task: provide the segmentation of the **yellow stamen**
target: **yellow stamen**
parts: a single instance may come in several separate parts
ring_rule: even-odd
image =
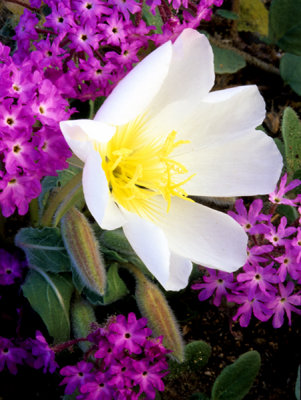
[[[102,167],[106,174],[110,190],[116,203],[120,205],[129,211],[137,213],[138,215],[152,219],[156,218],[157,210],[152,198],[159,195],[163,196],[167,204],[167,211],[169,211],[172,197],[176,196],[186,200],[190,200],[182,186],[193,177],[193,175],[179,182],[178,176],[182,174],[187,174],[188,172],[185,166],[172,158],[172,153],[176,148],[190,142],[182,140],[175,141],[177,133],[174,131],[170,132],[164,141],[158,136],[156,140],[147,136],[146,131],[146,121],[143,116],[127,124],[118,127],[114,136],[106,145],[94,143],[95,150],[100,153],[102,160]]]

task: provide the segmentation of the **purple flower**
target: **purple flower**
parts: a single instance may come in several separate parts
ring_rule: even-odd
[[[284,255],[283,253],[280,257],[275,257],[275,259],[280,265],[280,266],[277,272],[279,276],[280,282],[284,282],[288,274],[295,280],[296,280],[300,279],[301,271],[301,261],[297,262],[297,258],[299,255],[299,250],[292,246],[291,246],[289,242],[285,247]]]
[[[23,360],[27,358],[27,352],[23,349],[15,346],[12,342],[12,341],[6,338],[0,337],[0,372],[4,369],[5,365],[6,365],[10,373],[16,375],[18,371],[17,370],[17,364],[22,364]]]
[[[160,391],[164,391],[164,384],[162,378],[166,373],[161,371],[164,367],[160,366],[160,362],[152,366],[151,363],[145,360],[138,360],[140,361],[133,360],[132,363],[133,368],[132,377],[135,383],[139,385],[139,395],[144,393],[148,399],[154,399],[156,395],[156,388]]]
[[[108,339],[110,343],[117,347],[121,349],[126,349],[132,353],[139,354],[142,352],[142,347],[145,342],[147,337],[151,335],[151,330],[145,326],[147,322],[146,318],[141,318],[137,320],[134,313],[129,313],[127,321],[123,315],[118,315],[116,318],[116,322],[111,323],[109,326],[109,332]]]
[[[108,378],[109,378],[107,373],[98,372],[93,376],[93,381],[86,383],[80,388],[80,392],[85,395],[84,400],[112,400],[114,397],[114,393],[112,388],[108,382]]]
[[[138,3],[134,0],[109,0],[108,3],[113,5],[113,9],[115,9],[123,15],[127,22],[130,18],[130,13],[134,14],[140,11],[140,7]]]
[[[296,228],[292,227],[286,227],[287,223],[287,221],[286,217],[282,217],[279,225],[277,229],[274,225],[270,224],[269,225],[270,231],[263,236],[268,240],[275,246],[280,246],[284,245],[289,242],[285,238],[289,237],[290,236],[296,232]]]
[[[285,204],[287,205],[296,206],[296,199],[294,200],[289,199],[284,197],[286,194],[301,184],[301,181],[297,179],[292,181],[288,184],[286,184],[287,182],[287,174],[285,173],[281,179],[279,185],[278,189],[276,188],[274,192],[273,192],[269,195],[269,199],[272,203],[277,204]]]
[[[269,228],[265,225],[260,223],[269,219],[269,216],[265,215],[261,211],[263,207],[263,203],[261,199],[255,199],[251,204],[248,213],[242,199],[238,199],[235,203],[235,208],[237,213],[228,210],[228,214],[234,218],[245,230],[247,232],[252,235],[265,233],[269,231]]]
[[[271,245],[257,245],[247,249],[248,259],[248,263],[254,265],[255,265],[260,262],[266,262],[271,257],[267,258],[262,256],[262,254],[266,254],[270,253],[273,249],[273,246]]]
[[[60,371],[60,375],[66,376],[60,384],[61,386],[66,384],[65,393],[66,395],[70,395],[77,389],[90,380],[93,380],[94,374],[90,372],[94,365],[92,363],[84,361],[80,361],[74,366],[69,366],[63,367]]]
[[[270,317],[272,313],[271,310],[264,304],[271,298],[259,292],[255,294],[253,298],[250,298],[248,291],[244,293],[229,294],[226,300],[234,302],[238,304],[242,304],[238,309],[236,313],[233,318],[234,321],[239,320],[240,325],[243,327],[248,327],[252,314],[253,313],[256,318],[262,321],[267,321]]]
[[[204,283],[197,283],[192,285],[191,288],[195,290],[200,290],[198,297],[200,301],[204,301],[210,297],[215,293],[213,301],[213,305],[219,306],[221,303],[222,296],[226,296],[230,290],[236,286],[233,280],[233,274],[221,271],[212,270],[207,268],[207,272],[210,276],[203,276]]]
[[[301,261],[301,228],[298,228],[296,237],[291,240],[291,246],[297,250],[296,255],[296,260],[299,264]]]
[[[237,280],[240,284],[238,290],[249,291],[248,295],[251,300],[254,297],[257,290],[263,293],[264,295],[269,296],[278,290],[272,285],[279,282],[279,278],[276,273],[276,271],[273,267],[273,262],[267,266],[263,267],[256,265],[245,264],[243,268],[244,272],[237,275]]]
[[[0,249],[0,285],[10,285],[15,283],[15,280],[21,278],[23,273],[24,263],[22,263],[15,257],[11,254],[2,249]]]
[[[53,350],[49,346],[41,332],[37,330],[36,335],[36,339],[32,339],[30,338],[25,341],[24,346],[33,357],[28,358],[27,362],[32,368],[39,369],[43,367],[43,373],[49,372],[52,373],[58,368],[58,364],[55,361],[55,354]]]
[[[286,314],[288,318],[289,325],[291,325],[291,312],[294,312],[300,315],[301,314],[301,310],[296,308],[295,306],[301,306],[301,296],[300,292],[295,294],[290,295],[294,289],[294,284],[292,281],[288,281],[286,288],[281,282],[279,285],[280,296],[276,296],[273,300],[267,303],[267,307],[273,312],[273,327],[278,328],[282,326],[284,321],[284,314]]]

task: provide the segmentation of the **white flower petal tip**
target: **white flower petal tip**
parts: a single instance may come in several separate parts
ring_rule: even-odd
[[[102,143],[107,143],[113,136],[117,128],[107,125],[102,122],[91,120],[82,120],[78,120],[60,121],[60,128],[68,144],[72,150],[82,161],[86,160],[88,154],[92,147],[91,142],[96,141]]]
[[[175,253],[171,253],[170,264],[170,272],[168,281],[162,285],[166,291],[178,291],[185,288],[187,286],[188,282],[192,269],[192,263],[190,260],[177,255]]]
[[[171,42],[167,42],[151,53],[136,66],[119,82],[110,95],[105,101],[95,116],[95,120],[105,122],[114,125],[121,125],[128,122],[143,112],[155,96],[159,91],[168,73],[172,56],[172,47]]]

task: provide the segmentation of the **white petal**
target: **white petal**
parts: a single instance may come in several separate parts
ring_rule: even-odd
[[[191,195],[210,196],[242,196],[264,194],[270,193],[274,190],[282,169],[282,157],[273,140],[263,132],[259,130],[255,130],[250,132],[241,132],[239,137],[233,140],[226,142],[218,142],[214,145],[209,146],[175,157],[175,159],[183,164],[188,170],[190,175],[197,174],[182,187]]]
[[[70,120],[68,121],[60,121],[60,127],[62,132],[68,144],[72,150],[82,161],[86,160],[87,156],[91,150],[91,141],[96,140],[102,143],[106,143],[111,139],[115,132],[116,128],[100,122],[92,120]]]
[[[226,214],[214,210],[199,204],[178,198],[173,198],[171,202],[170,212],[162,214],[162,218],[158,223],[166,235],[171,251],[194,262],[210,268],[214,268],[229,272],[235,271],[245,263],[247,256],[246,252],[247,240],[247,236],[242,227],[236,221]]]
[[[191,141],[191,148],[197,148],[212,144],[219,142],[225,142],[240,135],[244,130],[251,130],[261,124],[265,116],[265,103],[256,86],[242,86],[209,93],[197,106],[182,125],[178,127],[179,138],[187,139]]]
[[[152,223],[139,217],[138,215],[132,213],[126,212],[127,223],[123,227],[124,232],[131,245],[137,254],[141,259],[149,270],[164,287],[169,278],[170,251],[169,250],[167,240],[164,234],[160,228]]]
[[[172,47],[171,42],[167,42],[152,52],[144,59],[124,78],[117,85],[105,101],[95,116],[95,120],[103,121],[113,125],[121,125],[126,123],[142,113],[153,99],[160,89],[167,75],[170,66],[172,51]]]
[[[101,167],[102,161],[100,156],[98,152],[92,150],[89,154],[83,170],[83,191],[87,206],[97,223],[101,226],[109,199],[109,192],[108,185],[105,173]]]
[[[180,290],[186,287],[192,270],[192,262],[188,259],[175,254],[176,253],[171,253],[170,264],[170,276],[167,283],[164,286],[165,290],[169,290],[176,291]]]
[[[173,111],[173,118],[169,117],[172,112],[168,111],[169,116],[167,121],[171,122],[176,119],[185,117],[190,114],[195,106],[203,97],[207,95],[214,83],[214,75],[213,52],[208,40],[205,36],[192,29],[185,29],[177,39],[173,45],[172,50],[172,57],[170,69],[167,77],[158,94],[150,105],[149,114],[154,119],[163,110],[164,115],[164,108],[174,102],[175,108]],[[163,123],[167,120],[163,117],[161,119]]]
[[[101,228],[107,230],[111,230],[116,229],[122,226],[126,223],[126,220],[123,213],[117,205],[114,200],[112,196],[110,194],[108,201],[105,211],[104,216],[101,223]]]

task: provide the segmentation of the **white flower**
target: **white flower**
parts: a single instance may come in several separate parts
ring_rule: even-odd
[[[83,179],[83,188],[87,206],[101,228],[109,230],[121,227],[133,248],[151,272],[167,290],[179,290],[187,285],[193,262],[209,267],[231,272],[245,264],[247,237],[242,228],[229,216],[187,199],[186,195],[222,197],[266,194],[274,190],[282,168],[282,159],[272,139],[256,128],[263,121],[265,114],[264,102],[256,86],[239,87],[208,93],[214,84],[214,71],[212,50],[206,37],[191,29],[185,29],[173,44],[169,41],[151,53],[128,74],[116,87],[92,120],[61,121],[61,130],[74,153],[84,162]]]

